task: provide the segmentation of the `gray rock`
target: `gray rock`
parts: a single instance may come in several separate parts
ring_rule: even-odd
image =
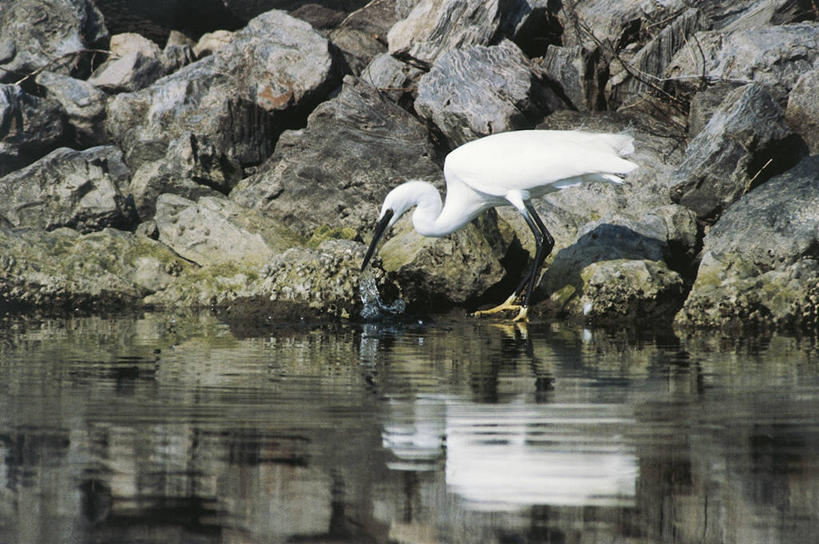
[[[305,4],[318,4],[328,6],[336,10],[345,11],[352,11],[361,7],[368,2],[366,0],[221,0],[221,3],[237,17],[242,20],[247,20],[271,9],[290,10],[294,10]],[[398,0],[404,2],[414,0]]]
[[[665,315],[668,322],[683,303],[684,283],[679,273],[671,270],[665,260],[670,255],[668,226],[660,218],[647,216],[640,222],[621,216],[591,222],[581,228],[575,243],[557,252],[543,276],[540,290],[545,299],[535,305],[534,312],[551,316],[565,316],[598,324],[614,322],[625,319],[638,320],[655,319]]]
[[[801,75],[791,91],[788,100],[785,117],[790,126],[805,140],[812,154],[819,153],[819,92],[819,67]]]
[[[498,0],[481,1],[475,0],[421,0],[405,19],[397,22],[388,33],[388,52],[400,58],[407,58],[426,66],[431,65],[439,55],[450,49],[463,48],[472,45],[486,45],[491,43],[503,23],[503,14],[502,3]]]
[[[690,99],[688,119],[688,138],[693,139],[708,123],[713,115],[719,108],[727,94],[741,85],[728,83],[718,83],[695,93]]]
[[[420,70],[386,53],[382,53],[373,58],[371,62],[365,67],[360,76],[361,80],[376,88],[380,92],[389,97],[395,102],[401,104],[412,104],[412,96],[417,90],[417,82],[424,73]]]
[[[115,306],[139,307],[144,296],[169,286],[180,272],[191,266],[160,244],[145,237],[113,229],[108,229],[83,235],[71,229],[63,228],[48,232],[37,229],[11,229],[0,225],[0,307],[25,308],[33,307],[48,310],[100,309],[109,311]]]
[[[610,77],[606,85],[606,92],[610,106],[621,104],[627,105],[636,101],[644,99],[644,93],[663,88],[662,77],[666,68],[677,51],[687,42],[694,32],[704,29],[708,23],[699,9],[689,8],[676,17],[632,56],[627,65],[617,61],[611,62]]]
[[[161,51],[155,43],[139,34],[131,33],[123,33],[111,36],[110,43],[111,57],[98,67],[88,80],[90,84],[112,93],[121,92],[133,92],[146,87],[167,73]]]
[[[609,44],[605,47],[621,50],[630,43],[635,43],[640,35],[639,28],[662,28],[666,24],[670,15],[682,12],[687,6],[683,0],[673,0],[661,2],[646,2],[642,0],[589,0],[572,4],[554,4],[555,15],[560,25],[564,29],[562,37],[562,45],[570,47],[579,46],[588,51],[593,51],[602,44]]]
[[[772,175],[793,166],[806,151],[804,144],[784,123],[784,113],[764,87],[758,84],[749,84],[729,93],[704,129],[690,142],[682,162],[672,177],[671,196],[673,200],[694,210],[701,219],[712,221],[728,206],[755,185],[762,183]]]
[[[636,323],[653,326],[667,326],[684,301],[685,285],[680,275],[662,262],[647,260],[608,260],[592,263],[583,269],[581,276],[583,283],[582,294],[563,309],[577,318],[581,317],[584,321],[599,325],[607,324],[621,326],[625,323]]]
[[[349,68],[353,74],[358,75],[377,56],[386,52],[387,34],[391,27],[400,19],[398,5],[398,0],[379,0],[370,2],[365,6],[348,15],[341,24],[330,33],[330,39],[342,52]]]
[[[90,71],[92,53],[71,54],[85,49],[104,48],[108,39],[108,33],[101,14],[90,0],[15,0],[11,2],[5,2],[0,10],[0,26],[3,30],[0,40],[0,82],[15,82],[48,65],[49,70],[84,79]]]
[[[216,148],[214,144],[208,141],[201,142],[196,135],[188,132],[183,134],[169,143],[164,156],[160,160],[143,162],[133,173],[129,187],[139,216],[143,220],[153,217],[157,198],[164,193],[171,193],[190,199],[196,199],[202,196],[215,196],[228,193],[238,182],[241,177],[242,170],[238,162],[225,158]]]
[[[330,52],[328,42],[306,24],[281,12],[272,11],[261,15],[235,34],[233,41],[215,54],[188,65],[141,91],[117,95],[109,102],[107,130],[127,151],[126,158],[130,167],[137,173],[145,164],[166,161],[167,166],[154,166],[158,173],[148,173],[147,177],[164,177],[162,170],[171,170],[179,163],[177,151],[169,151],[170,144],[185,136],[195,143],[194,155],[206,157],[192,182],[209,187],[223,187],[237,179],[236,167],[255,166],[268,157],[280,132],[298,122],[337,85],[337,62]],[[152,203],[143,201],[140,208],[150,210]],[[159,184],[143,182],[143,186]]]
[[[104,130],[105,110],[108,96],[103,92],[87,82],[54,72],[44,71],[37,76],[36,83],[45,89],[46,97],[51,98],[59,102],[65,112],[69,126],[73,129],[73,144],[78,147],[86,147],[104,144],[106,139]]]
[[[158,45],[149,39],[139,34],[128,32],[126,33],[115,34],[110,37],[109,48],[113,56],[120,57],[134,52],[138,52],[147,57],[157,59],[161,56],[161,51]]]
[[[716,29],[725,31],[742,30],[748,30],[769,25],[779,25],[807,20],[811,18],[811,8],[806,6],[805,2],[798,0],[732,0],[704,3],[702,7],[714,20]]]
[[[286,249],[299,244],[301,240],[273,219],[256,210],[248,209],[224,197],[202,197],[196,202],[171,194],[163,194],[158,198],[155,221],[160,241],[170,247],[179,255],[201,266],[228,264],[248,266],[259,266]]]
[[[430,71],[420,79],[415,107],[419,115],[433,123],[454,147],[488,134],[523,128],[531,128],[546,115],[564,107],[564,103],[555,93],[514,43],[506,40],[497,46],[472,46],[448,51],[438,58]]]
[[[168,74],[172,73],[196,60],[191,44],[176,44],[168,43],[163,50],[160,60],[163,66],[164,72]]]
[[[503,279],[505,271],[486,235],[473,224],[468,225],[450,236],[438,239],[426,238],[417,233],[412,226],[410,216],[401,219],[394,229],[394,236],[384,243],[379,252],[382,265],[385,270],[394,274],[395,281],[401,288],[402,297],[411,305],[422,307],[426,310],[443,308],[450,304],[467,304],[485,294],[488,289]]]
[[[20,86],[0,84],[0,176],[17,168],[33,162],[61,144],[65,137],[65,122],[58,102],[49,98],[41,98],[25,92]]]
[[[315,249],[299,247],[290,249],[275,257],[263,268],[258,289],[262,296],[269,300],[272,307],[289,306],[297,310],[300,315],[313,315],[337,317],[356,317],[360,314],[362,306],[360,287],[363,275],[358,272],[366,248],[363,244],[346,240],[327,240]],[[395,287],[377,267],[374,272],[368,270],[366,274],[373,274],[374,282],[381,292],[395,291]]]
[[[270,319],[295,320],[302,318],[357,317],[362,309],[360,282],[365,278],[358,270],[366,248],[362,243],[343,240],[327,240],[316,248],[293,247],[273,257],[263,266],[248,266],[244,262],[202,267],[188,267],[182,270],[167,287],[144,298],[146,304],[163,307],[208,307],[220,309],[235,315],[256,315],[260,322]],[[378,266],[367,271],[373,284],[382,293],[397,293],[397,288]]]
[[[721,326],[733,324],[802,327],[814,328],[819,326],[819,254],[819,157],[814,156],[803,159],[795,168],[775,177],[742,198],[727,210],[705,237],[702,259],[696,280],[682,310],[676,317],[676,324],[687,326]]]
[[[235,33],[227,30],[218,30],[203,34],[193,47],[193,52],[198,59],[213,54],[230,44],[234,37]]]
[[[343,11],[313,2],[307,2],[288,12],[291,16],[308,22],[313,28],[322,33],[324,33],[337,27],[345,18],[347,14]]]
[[[662,228],[657,229],[660,233],[660,239],[664,239],[669,246],[664,256],[665,262],[673,269],[684,272],[694,260],[699,249],[700,237],[696,214],[692,211],[682,206],[672,204],[658,207],[648,211],[641,217],[640,222],[644,224],[651,225],[658,221],[662,224]],[[663,226],[665,230],[663,235]]]
[[[728,32],[718,31],[697,32],[692,39],[676,53],[666,69],[665,75],[683,89],[694,89],[703,82],[714,83],[725,81],[744,83],[757,82],[771,87],[777,99],[784,105],[784,100],[801,74],[813,68],[819,56],[819,22],[805,22]]]
[[[580,111],[587,111],[603,109],[605,102],[602,86],[602,79],[599,67],[601,61],[599,50],[586,51],[579,46],[567,47],[549,45],[540,63],[541,68],[556,82],[560,84],[564,94],[571,103],[572,107]]]
[[[0,178],[0,213],[14,226],[31,226],[49,230],[61,227],[70,227],[81,232],[97,231],[106,227],[127,228],[136,223],[136,216],[133,204],[122,191],[127,185],[130,173],[123,161],[121,151],[114,146],[100,146],[81,151],[61,147],[31,165]]]
[[[441,170],[432,160],[434,152],[423,125],[409,113],[384,97],[366,83],[348,76],[339,95],[321,105],[310,115],[305,129],[285,132],[280,139],[275,152],[258,173],[242,180],[229,196],[245,206],[261,209],[281,221],[307,239],[313,236],[320,228],[349,229],[349,238],[367,239],[379,213],[382,199],[393,186],[410,179],[442,180]]]
[[[166,42],[164,47],[185,46],[189,46],[193,47],[196,42],[185,33],[177,30],[171,30],[168,34]]]

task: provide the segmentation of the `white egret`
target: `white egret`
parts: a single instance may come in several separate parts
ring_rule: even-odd
[[[520,212],[533,234],[536,242],[535,255],[529,272],[510,296],[500,306],[474,314],[485,315],[507,310],[518,310],[515,321],[526,320],[530,301],[542,264],[554,246],[554,240],[531,204],[531,199],[562,189],[583,183],[599,181],[622,183],[617,174],[625,174],[637,168],[636,164],[621,157],[634,152],[633,137],[622,134],[592,133],[580,131],[522,130],[490,135],[467,143],[450,152],[445,159],[446,200],[443,204],[438,190],[431,183],[415,180],[401,184],[388,193],[381,208],[378,225],[362,265],[362,272],[375,251],[380,238],[409,208],[417,207],[412,216],[413,226],[419,234],[430,237],[441,237],[460,229],[483,211],[493,207],[511,205]],[[526,290],[522,306],[514,303]]]

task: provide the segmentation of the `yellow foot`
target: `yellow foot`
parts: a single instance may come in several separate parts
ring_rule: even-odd
[[[513,294],[508,298],[504,302],[497,306],[486,310],[481,311],[477,311],[472,314],[475,317],[479,317],[487,315],[491,315],[506,311],[522,310],[522,307],[520,305],[514,304],[516,298],[517,298],[515,294]]]
[[[521,309],[520,310],[518,314],[513,320],[515,322],[527,322],[528,320],[528,308],[524,306],[519,308]]]

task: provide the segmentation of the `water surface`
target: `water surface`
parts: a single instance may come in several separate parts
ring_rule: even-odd
[[[729,334],[687,339],[576,329],[541,323],[524,328],[456,317],[383,324],[262,324],[249,334],[208,313],[186,316],[155,314],[109,318],[36,319],[5,318],[0,337],[0,543],[127,542],[265,543],[286,542],[648,543],[653,542],[740,543],[815,542],[819,531],[819,348],[814,340],[783,337],[732,338]]]

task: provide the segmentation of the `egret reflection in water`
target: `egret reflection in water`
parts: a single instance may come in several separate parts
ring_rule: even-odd
[[[409,401],[391,400],[389,420],[384,424],[383,443],[396,457],[389,465],[392,470],[436,470],[444,467],[448,492],[457,494],[477,509],[492,510],[526,507],[538,504],[568,506],[634,506],[639,468],[635,450],[625,439],[628,429],[637,423],[618,405],[530,405],[523,403],[485,404],[445,398],[421,397]]]

